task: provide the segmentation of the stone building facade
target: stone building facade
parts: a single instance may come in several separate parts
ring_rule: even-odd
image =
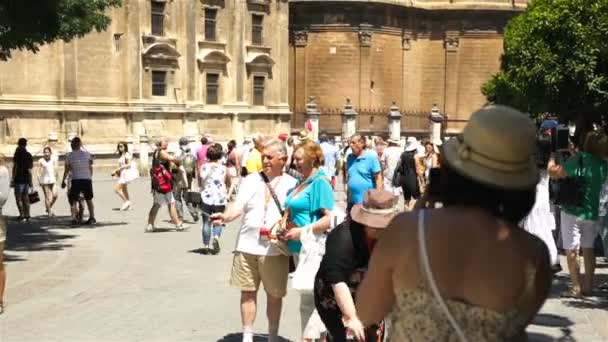
[[[121,140],[132,142],[136,151],[140,142],[152,141],[153,137],[166,136],[175,141],[184,135],[196,139],[203,133],[221,140],[231,138],[240,139],[255,132],[276,132],[289,130],[290,113],[288,103],[288,0],[123,0],[123,7],[111,10],[112,24],[106,31],[68,42],[59,42],[42,47],[38,53],[16,52],[8,62],[0,62],[0,142],[4,152],[12,153],[18,137],[26,137],[35,145],[43,145],[49,140],[57,140],[58,145],[64,145],[73,135],[81,136],[86,146],[98,154],[113,152],[117,142]]]
[[[446,120],[443,125],[444,133],[455,133],[461,130],[471,113],[486,103],[480,89],[482,84],[499,69],[503,43],[502,33],[508,20],[525,9],[528,0],[346,0],[342,1],[290,0],[290,104],[293,112],[292,129],[304,127],[307,99],[314,97],[318,114],[320,128],[338,134],[344,126],[345,118],[343,109],[348,97],[355,112],[357,131],[372,134],[387,134],[391,111],[401,110],[401,131],[405,134],[427,134],[430,126],[429,114],[435,103]]]

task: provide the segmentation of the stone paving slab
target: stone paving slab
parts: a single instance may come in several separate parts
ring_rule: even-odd
[[[151,201],[147,180],[140,179],[130,186],[135,210],[124,212],[113,210],[119,206],[117,198],[112,192],[112,180],[95,180],[98,226],[70,228],[65,192],[61,192],[56,212],[59,216],[52,219],[37,217],[29,224],[11,223],[5,257],[8,274],[8,286],[6,294],[7,312],[0,316],[0,341],[240,341],[239,291],[228,286],[232,256],[238,225],[233,223],[227,227],[222,238],[222,252],[217,256],[207,256],[196,253],[201,244],[200,227],[197,223],[185,232],[172,232],[166,211],[162,209],[157,222],[162,232],[145,234],[143,230]],[[605,293],[585,301],[567,301],[551,297],[529,331],[533,341],[567,340],[588,341],[608,341],[608,318]],[[285,300],[280,334],[289,340],[297,340],[299,336],[299,295],[291,289]],[[264,294],[260,293],[256,332],[266,331]],[[555,280],[554,296],[564,287],[565,273]],[[5,208],[5,215],[16,216],[16,209],[12,198]],[[598,269],[601,277],[608,277],[608,265],[601,263]],[[43,214],[43,204],[36,204],[33,211],[35,217]]]

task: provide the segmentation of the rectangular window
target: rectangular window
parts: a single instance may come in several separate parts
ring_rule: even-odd
[[[219,84],[219,74],[215,74],[208,73],[206,76],[206,104],[218,104]]]
[[[257,45],[262,45],[263,43],[263,16],[261,15],[254,15],[256,14],[252,15],[252,44]]]
[[[151,1],[151,33],[156,36],[164,36],[164,24],[165,6],[165,2]]]
[[[155,96],[166,96],[166,90],[167,86],[166,81],[167,72],[165,71],[152,71],[152,95]]]
[[[114,44],[115,52],[120,52],[121,48],[121,39],[123,34],[121,33],[116,33],[118,34],[114,34]]]
[[[217,9],[207,8],[205,10],[205,25],[204,30],[205,28],[204,34],[206,42],[207,41],[215,41],[216,39],[216,25]]]
[[[253,104],[256,105],[260,105],[258,106],[264,105],[264,95],[265,81],[265,77],[263,76],[254,76],[253,85]]]

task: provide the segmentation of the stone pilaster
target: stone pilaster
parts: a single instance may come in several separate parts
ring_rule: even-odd
[[[444,106],[443,111],[451,116],[456,116],[458,107],[458,86],[459,64],[459,47],[460,43],[459,36],[459,32],[447,31],[444,42],[445,52],[445,92]]]
[[[301,109],[306,102],[306,94],[307,90],[306,85],[307,66],[306,49],[308,38],[308,31],[293,31],[293,39],[295,51],[295,70],[303,70],[303,72],[295,73],[294,86],[296,96],[294,99],[294,108]]]
[[[342,135],[343,141],[351,138],[356,132],[356,118],[357,112],[353,108],[350,98],[347,98],[344,107],[342,114]]]
[[[150,164],[149,155],[153,150],[149,140],[148,136],[144,134],[139,136],[139,164],[140,174],[148,175],[148,171],[151,165]]]
[[[359,108],[365,108],[369,109],[373,108],[372,94],[370,91],[372,81],[371,76],[372,60],[371,56],[372,36],[371,25],[365,24],[361,24],[359,31],[360,53],[359,82],[359,91],[357,103]]]

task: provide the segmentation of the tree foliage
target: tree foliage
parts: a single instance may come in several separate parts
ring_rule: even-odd
[[[36,53],[40,46],[58,40],[69,41],[74,38],[80,38],[93,30],[102,31],[106,29],[110,23],[110,18],[105,11],[112,7],[119,7],[123,0],[0,0],[0,59],[4,60],[11,57],[11,51],[25,49]]]
[[[608,0],[536,0],[531,2],[524,13],[512,19],[505,28],[504,51],[501,62],[501,70],[496,74],[483,86],[482,91],[489,101],[493,103],[509,105],[534,115],[545,113],[555,114],[564,119],[576,119],[582,117],[588,122],[595,121],[608,112]]]

